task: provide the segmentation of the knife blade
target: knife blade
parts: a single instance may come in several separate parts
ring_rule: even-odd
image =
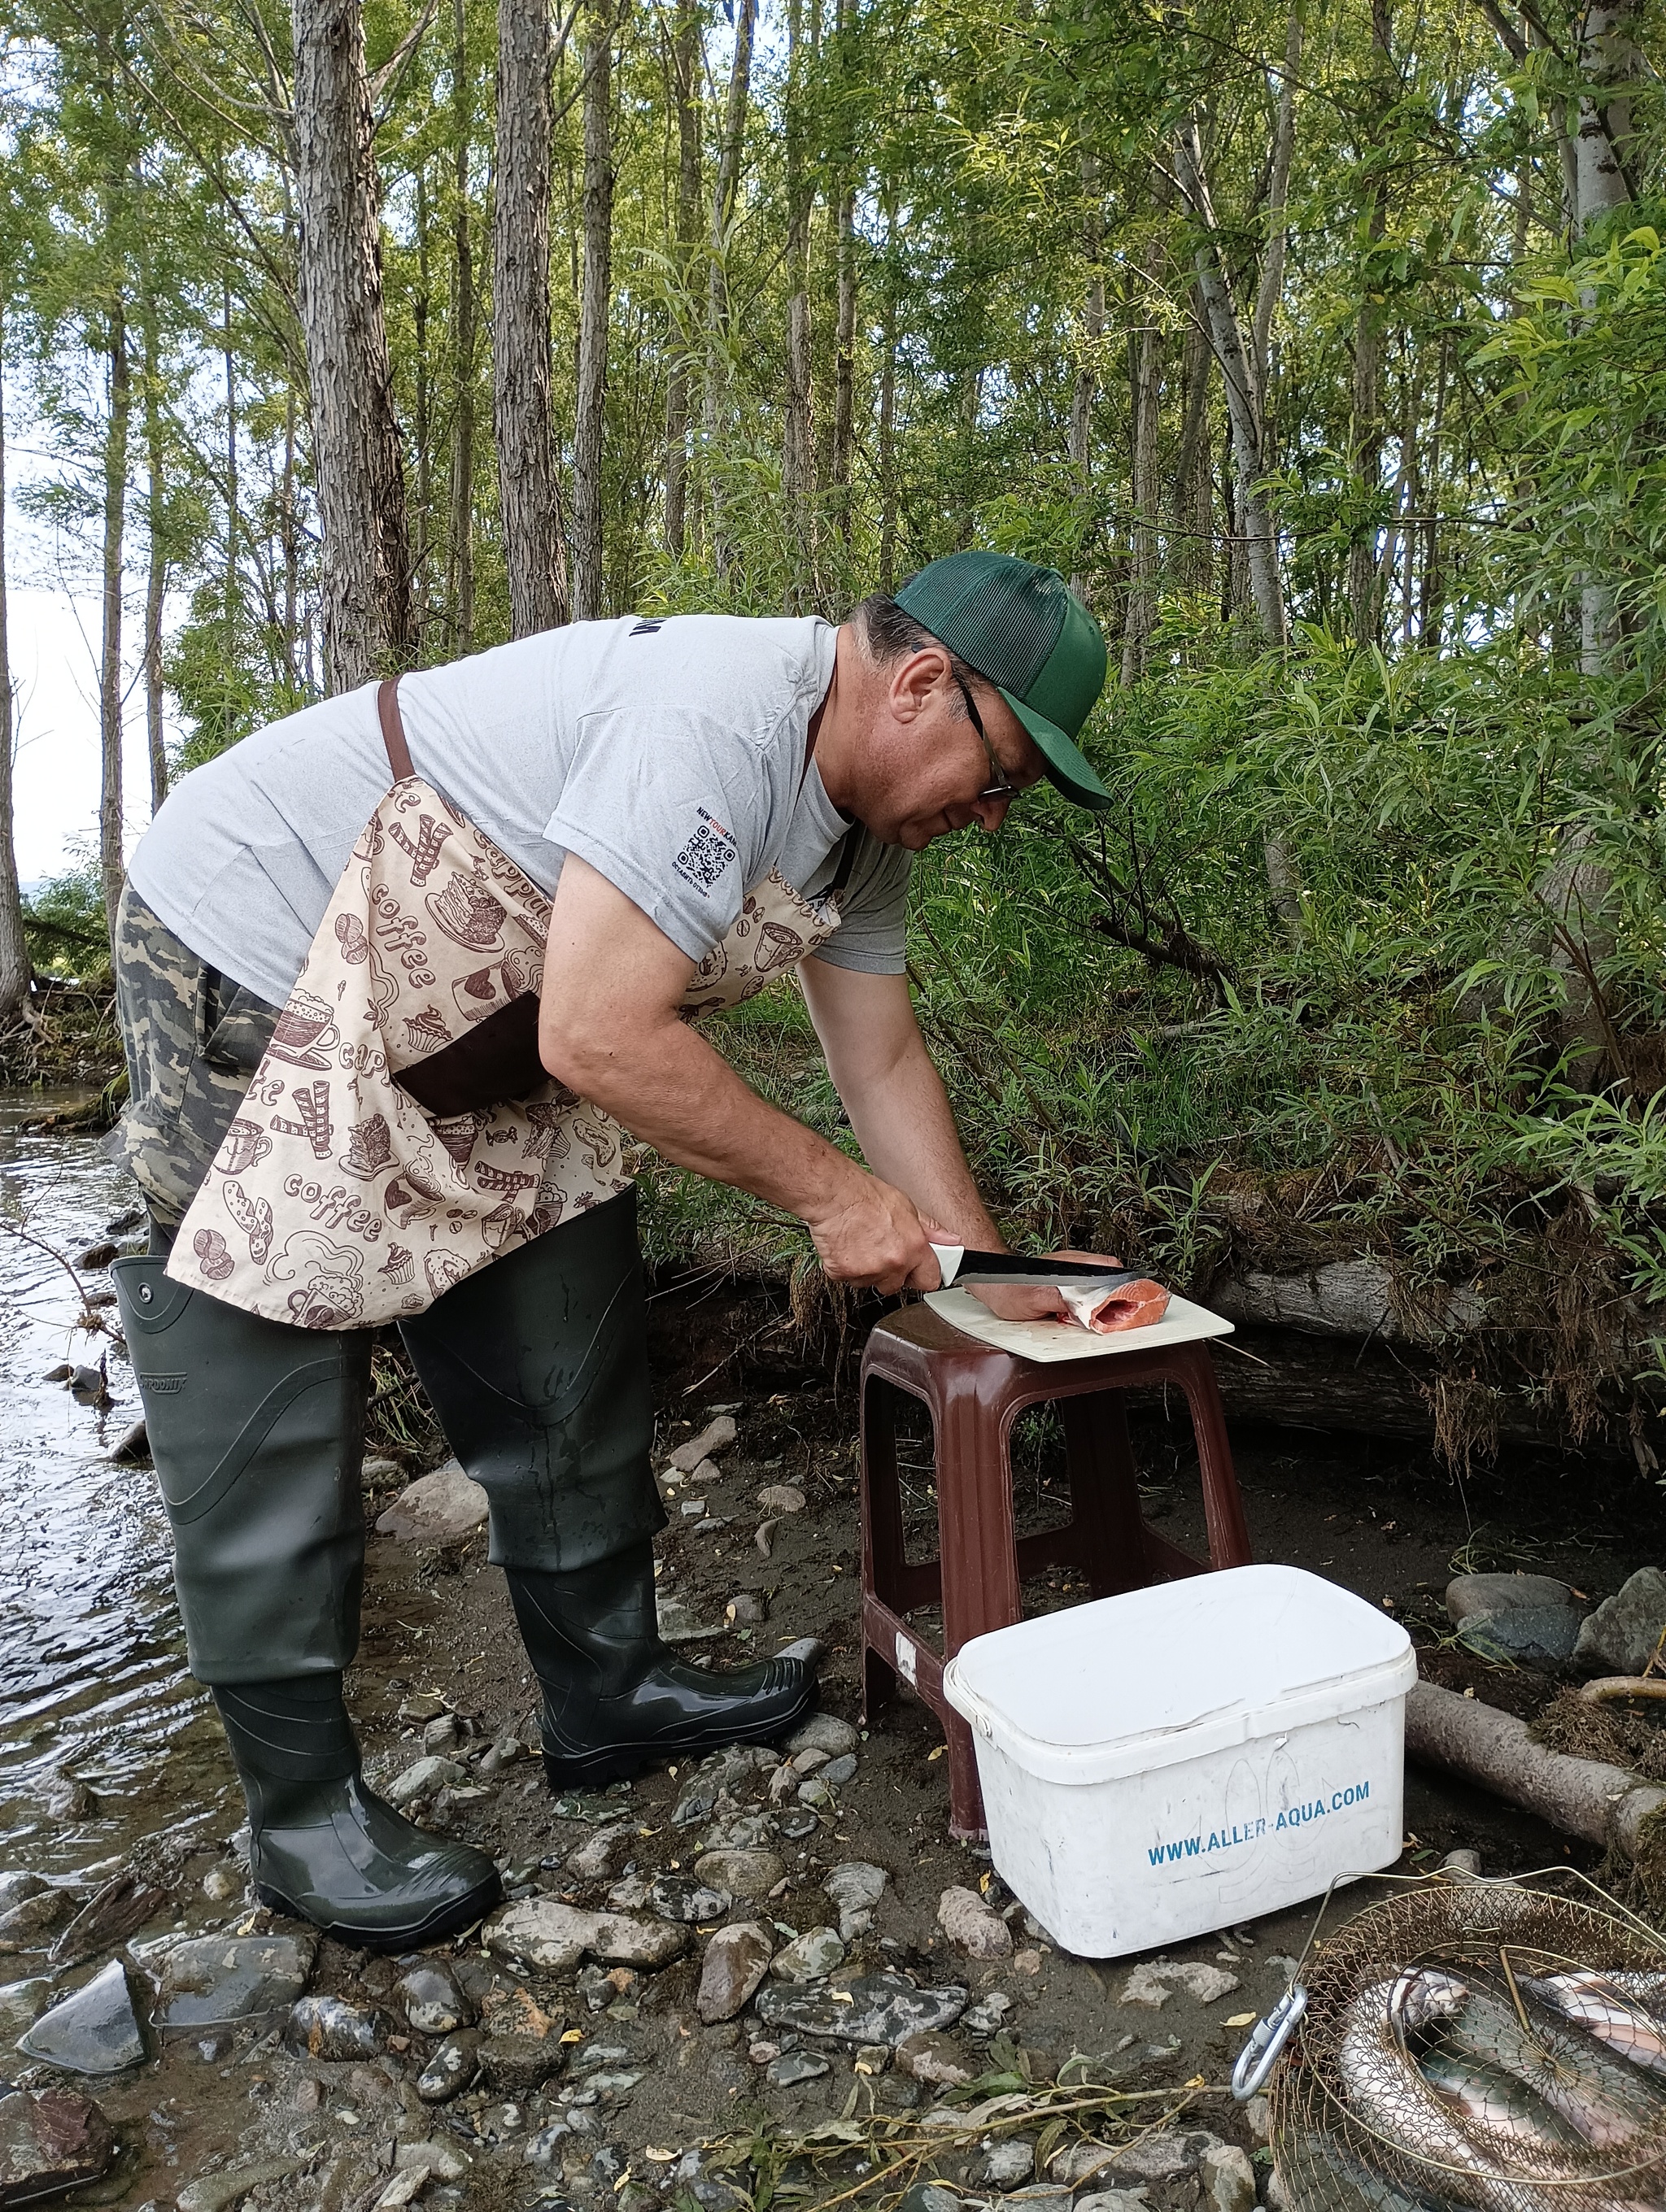
[[[1064,1284],[1115,1288],[1140,1279],[1136,1270],[1108,1268],[1081,1261],[1036,1260],[1009,1253],[993,1253],[935,1244],[931,1247],[939,1261],[943,1286],[974,1284],[1002,1284],[1049,1287]]]

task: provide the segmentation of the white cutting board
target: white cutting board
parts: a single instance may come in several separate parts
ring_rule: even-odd
[[[925,1303],[958,1329],[995,1348],[1031,1361],[1058,1362],[1109,1357],[1223,1336],[1233,1333],[1234,1325],[1228,1320],[1174,1294],[1160,1322],[1104,1334],[1054,1319],[1019,1322],[1000,1319],[967,1290],[950,1289],[927,1293]]]

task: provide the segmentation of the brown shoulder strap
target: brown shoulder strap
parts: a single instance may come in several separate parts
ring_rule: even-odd
[[[379,689],[377,701],[378,715],[392,772],[396,782],[413,778],[415,773],[398,702],[398,678],[386,678]]]

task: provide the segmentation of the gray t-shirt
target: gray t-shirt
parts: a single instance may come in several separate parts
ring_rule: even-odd
[[[813,762],[804,770],[808,723],[832,678],[836,631],[823,621],[688,616],[572,624],[402,679],[398,698],[414,767],[548,893],[554,893],[566,852],[575,852],[627,895],[691,959],[699,960],[734,924],[745,891],[772,868],[812,896],[830,883],[848,824],[829,799]],[[137,891],[200,958],[274,1004],[287,999],[356,841],[391,781],[372,686],[323,701],[252,735],[180,781],[137,847],[129,872]],[[842,905],[842,925],[819,957],[836,965],[880,974],[903,972],[909,854],[864,836]]]

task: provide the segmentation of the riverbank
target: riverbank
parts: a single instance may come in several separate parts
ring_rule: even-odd
[[[1157,2119],[1167,2172],[1124,2166],[1079,2187],[1144,2186],[1154,2212],[1185,2212],[1206,2179],[1220,2212],[1246,2212],[1217,2143],[1257,2148],[1245,2114],[1220,2093],[1249,2014],[1271,2002],[1310,1923],[1307,1908],[1181,1946],[1164,1961],[1071,1958],[1009,1897],[981,1849],[950,1839],[941,1741],[923,1708],[905,1697],[861,1732],[857,1671],[854,1358],[860,1330],[809,1347],[783,1290],[662,1277],[652,1306],[660,1466],[716,1419],[736,1431],[688,1480],[667,1480],[660,1589],[669,1629],[694,1662],[730,1666],[806,1636],[822,1644],[823,1727],[792,1770],[739,1759],[553,1801],[526,1747],[536,1740],[533,1690],[483,1534],[404,1540],[374,1526],[435,1448],[419,1422],[366,1466],[369,1545],[363,1644],[349,1686],[370,1771],[435,1826],[489,1849],[520,1900],[616,1916],[583,1965],[556,1967],[471,1939],[435,1951],[464,2031],[458,2094],[428,2102],[445,2035],[396,1988],[401,1969],[276,1923],[246,1896],[237,1790],[205,1697],[180,1674],[176,1635],[142,1553],[131,1569],[143,1615],[135,1642],[110,1641],[106,1668],[163,1672],[138,1756],[120,1764],[120,1687],[88,1680],[100,1724],[36,1746],[27,1792],[8,1801],[0,1869],[49,1884],[37,1927],[12,1930],[4,2034],[124,1957],[139,2012],[167,2008],[167,1946],[211,1931],[230,1948],[265,1933],[300,1939],[314,2047],[276,2009],[168,2037],[131,2069],[91,2081],[11,2056],[9,2079],[94,2095],[123,2145],[116,2165],[81,2201],[205,2212],[226,2206],[517,2205],[543,2200],[635,2212],[690,2197],[707,2212],[733,2212],[787,2161],[813,2194],[902,2187],[901,2141],[925,2142],[944,2181],[968,2199],[1027,2180],[1026,2155],[1067,2153],[1079,2124],[1105,2152]],[[1666,1545],[1654,1486],[1616,1472],[1599,1506],[1587,1475],[1528,1457],[1462,1482],[1403,1443],[1329,1441],[1242,1426],[1233,1437],[1256,1555],[1312,1567],[1407,1621],[1429,1676],[1529,1711],[1551,1691],[1547,1678],[1493,1668],[1453,1644],[1441,1599],[1453,1568],[1534,1567],[1598,1598]],[[904,2052],[808,2033],[756,1997],[729,2019],[702,2016],[703,1954],[717,1926],[757,1925],[820,1975],[800,1996],[883,1995],[900,1978],[945,2031]],[[1491,1873],[1579,1860],[1545,1829],[1477,1793],[1412,1773],[1402,1873],[1430,1869],[1449,1848],[1475,1847]],[[1187,1434],[1152,1413],[1135,1423],[1148,1510],[1170,1540],[1200,1549],[1202,1522]],[[55,1967],[46,1951],[76,1905],[130,1877],[151,1892],[143,1924]],[[1018,1435],[1019,1525],[1061,1518],[1058,1437],[1033,1416]],[[900,2137],[903,2118],[977,2099],[949,2085],[996,2075],[1022,2104],[1004,2120]],[[58,1528],[58,1547],[82,1547],[113,1509],[156,1522],[149,1474],[106,1467],[87,1521]],[[136,1409],[131,1376],[113,1357],[107,1407],[55,1401],[94,1458]],[[935,1517],[927,1454],[907,1450],[910,1536],[927,1535]],[[1079,1595],[1059,1573],[1026,1592],[1043,1607]],[[51,1632],[24,1698],[50,1702]]]

